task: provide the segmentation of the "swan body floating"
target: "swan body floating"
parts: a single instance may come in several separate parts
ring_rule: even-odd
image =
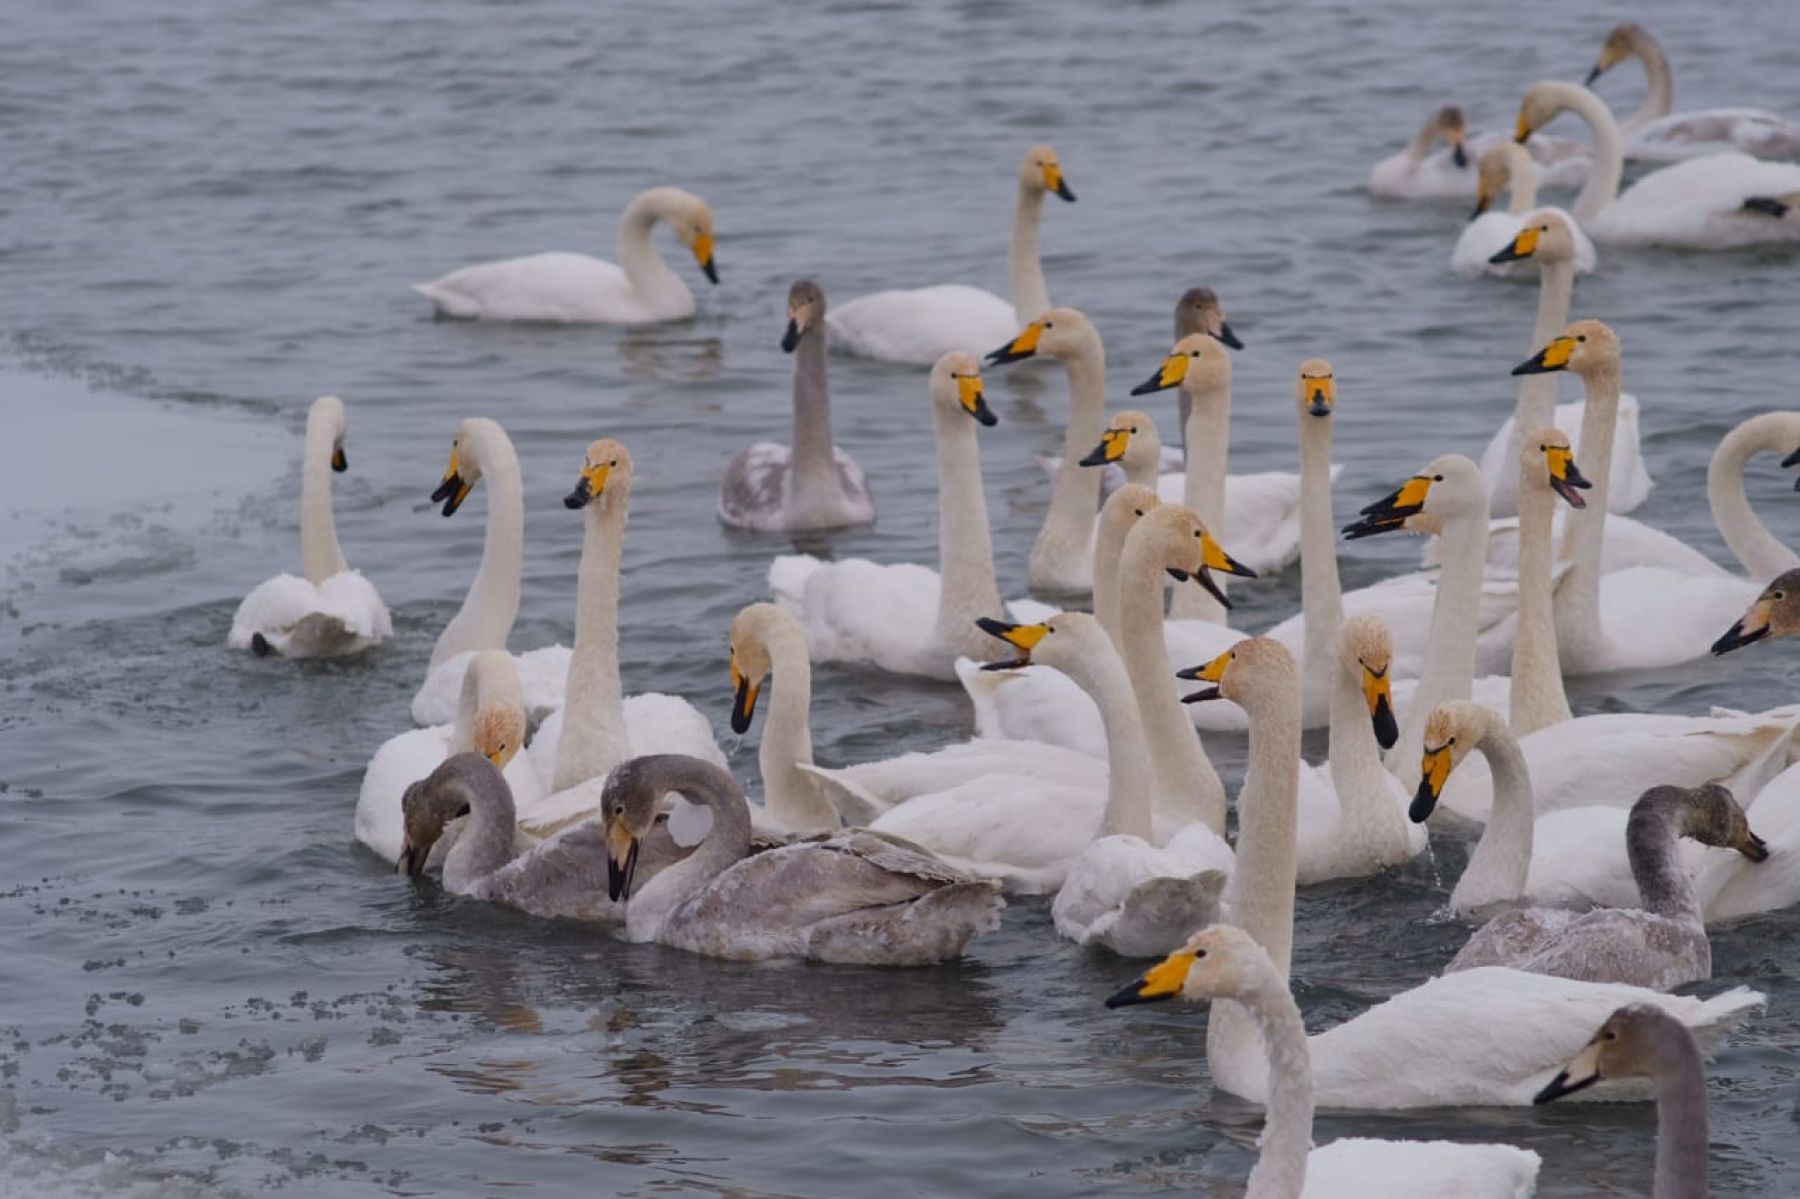
[[[611,772],[603,795],[610,898],[625,903],[625,936],[632,941],[652,941],[706,955],[744,961],[784,958],[866,965],[918,966],[955,959],[972,937],[996,927],[1003,902],[995,885],[958,872],[919,848],[862,830],[781,846],[750,856],[751,824],[748,802],[730,775],[718,767],[680,754],[633,758]],[[711,810],[710,830],[692,854],[639,885],[635,876],[643,839],[655,829],[658,797],[671,790]]]
[[[1108,998],[1107,1007],[1115,1008],[1173,998],[1234,1001],[1254,1019],[1266,1052],[1269,1083],[1266,1121],[1246,1194],[1254,1199],[1435,1199],[1452,1194],[1465,1199],[1529,1199],[1542,1161],[1537,1153],[1507,1145],[1349,1139],[1311,1149],[1315,1100],[1312,1063],[1302,1019],[1286,979],[1259,944],[1240,928],[1217,924],[1197,932],[1162,965]]]
[[[1051,307],[1040,261],[1039,234],[1044,198],[1051,193],[1070,203],[1076,199],[1064,177],[1059,157],[1050,146],[1031,146],[1021,163],[1009,261],[1011,303],[980,288],[957,284],[878,292],[854,299],[834,310],[827,319],[838,347],[854,355],[900,363],[930,365],[951,351],[978,351],[1008,339]]]
[[[1520,232],[1531,225],[1537,213],[1554,213],[1566,222],[1574,242],[1574,266],[1576,273],[1592,273],[1598,260],[1594,246],[1567,212],[1557,207],[1538,207],[1536,171],[1529,153],[1516,143],[1503,141],[1486,151],[1480,159],[1474,212],[1452,251],[1452,271],[1470,278],[1486,274],[1513,278],[1520,270],[1509,250]],[[1510,194],[1506,211],[1496,211],[1490,206],[1503,191]]]
[[[1378,162],[1371,172],[1368,188],[1373,195],[1405,199],[1472,198],[1477,190],[1477,172],[1469,168],[1506,136],[1498,130],[1469,134],[1462,108],[1450,104],[1433,113],[1405,149]],[[1544,186],[1560,188],[1578,186],[1589,176],[1590,156],[1588,149],[1572,139],[1534,134],[1525,144],[1543,175]]]
[[[867,661],[891,672],[947,679],[954,678],[954,662],[959,655],[987,659],[999,651],[974,625],[977,618],[1000,610],[975,428],[997,423],[983,396],[979,365],[971,353],[947,353],[932,369],[928,391],[936,438],[938,473],[939,570],[915,564],[879,564],[863,559],[828,561],[809,555],[778,556],[768,571],[776,600],[799,614],[813,661]]]
[[[413,288],[433,301],[437,315],[461,319],[634,325],[681,319],[693,315],[696,304],[686,284],[667,266],[650,238],[657,223],[667,223],[713,284],[719,282],[713,255],[714,222],[710,207],[697,196],[674,187],[656,187],[640,193],[629,203],[620,221],[617,265],[580,253],[552,252],[465,267]]]
[[[795,355],[792,446],[760,441],[737,454],[727,466],[720,488],[719,519],[729,527],[767,532],[827,529],[867,524],[875,520],[875,506],[860,466],[833,442],[826,357],[826,300],[821,288],[809,279],[791,285],[788,302],[789,320],[781,348]]]
[[[332,516],[330,474],[348,469],[343,443],[347,420],[343,403],[337,396],[321,396],[309,407],[302,459],[301,525],[302,575],[280,574],[256,586],[238,606],[227,638],[230,648],[294,658],[329,657],[360,652],[392,635],[391,617],[372,583],[347,565],[338,543]]]

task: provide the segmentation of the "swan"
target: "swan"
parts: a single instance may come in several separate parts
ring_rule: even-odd
[[[527,753],[542,787],[532,796],[513,791],[521,826],[537,834],[547,834],[596,812],[602,780],[617,764],[639,752],[682,752],[724,766],[709,719],[684,698],[658,693],[643,693],[624,698],[619,669],[618,613],[620,569],[635,468],[627,448],[616,440],[604,437],[587,446],[575,484],[563,502],[565,509],[583,513],[584,534],[578,574],[574,647],[567,657],[563,704],[542,723]]]
[[[358,652],[383,640],[393,632],[389,613],[372,583],[348,566],[338,544],[332,515],[330,473],[348,469],[343,446],[347,419],[341,398],[322,395],[309,407],[303,451],[300,524],[303,578],[283,573],[258,585],[240,602],[227,638],[230,648],[294,658],[337,656]]]
[[[1737,620],[1711,645],[1711,652],[1717,656],[1770,637],[1782,637],[1800,634],[1800,570],[1790,570],[1775,578]]]
[[[975,627],[975,619],[1000,609],[975,427],[998,423],[983,395],[979,364],[972,354],[953,350],[932,367],[928,388],[938,470],[939,570],[915,564],[877,564],[861,557],[829,562],[808,554],[776,557],[768,576],[776,599],[801,617],[812,660],[869,662],[891,672],[951,680],[958,655],[985,660],[995,655],[994,643]]]
[[[1728,547],[1754,582],[1771,578],[1800,566],[1800,556],[1770,533],[1751,508],[1745,490],[1744,474],[1746,462],[1760,451],[1781,454],[1783,468],[1800,465],[1800,411],[1767,412],[1741,422],[1722,438],[1710,461],[1707,474],[1708,502],[1716,525]]]
[[[1653,1199],[1708,1199],[1707,1162],[1710,1149],[1705,1077],[1701,1049],[1689,1027],[1653,1005],[1629,1004],[1613,1012],[1581,1051],[1532,1099],[1535,1104],[1547,1103],[1599,1082],[1621,1079],[1649,1080],[1658,1105]]]
[[[1476,172],[1469,170],[1471,160],[1478,161],[1504,134],[1497,130],[1468,134],[1463,109],[1452,104],[1434,111],[1405,149],[1378,162],[1371,172],[1368,188],[1373,195],[1410,199],[1431,198],[1468,198],[1476,192]],[[1534,134],[1525,144],[1544,174],[1545,187],[1578,187],[1590,172],[1589,150],[1572,139]],[[1441,141],[1447,148],[1436,148]]]
[[[1043,355],[1062,361],[1069,379],[1070,403],[1062,460],[1055,477],[1051,500],[1028,560],[1028,577],[1031,588],[1067,592],[1084,592],[1092,588],[1094,528],[1099,504],[1099,474],[1080,466],[1079,461],[1101,438],[1105,407],[1105,352],[1099,333],[1085,315],[1073,308],[1050,308],[1001,347],[987,354],[989,364],[1004,365]]]
[[[356,838],[388,862],[397,862],[414,875],[425,867],[423,856],[415,864],[403,861],[404,823],[402,800],[407,788],[454,755],[475,750],[504,771],[511,787],[524,796],[541,791],[527,756],[521,753],[526,740],[527,720],[518,677],[511,657],[499,649],[474,653],[460,681],[460,693],[453,721],[442,725],[409,730],[386,740],[370,759],[360,784],[353,825]]]
[[[1694,887],[1707,920],[1718,923],[1760,913],[1785,910],[1800,902],[1800,765],[1791,765],[1760,789],[1748,810],[1767,846],[1767,862],[1745,854],[1711,854],[1694,877]]]
[[[1632,984],[1661,991],[1712,977],[1712,955],[1696,890],[1677,854],[1677,838],[1689,835],[1704,844],[1735,849],[1751,862],[1765,861],[1769,853],[1728,790],[1713,783],[1693,790],[1664,786],[1646,791],[1631,808],[1626,827],[1627,856],[1641,906],[1602,908],[1580,914],[1557,908],[1529,908],[1501,914],[1482,926],[1447,965],[1446,972],[1498,965],[1567,978]]]
[[[675,187],[656,187],[640,193],[628,204],[620,220],[617,265],[581,253],[553,252],[465,267],[413,288],[433,301],[437,315],[465,319],[635,325],[686,318],[695,312],[695,302],[689,289],[661,258],[650,237],[657,222],[667,222],[712,284],[719,282],[713,254],[714,222],[710,207],[699,197]]]
[[[1619,194],[1623,157],[1621,133],[1605,103],[1584,87],[1559,80],[1536,83],[1525,94],[1519,113],[1518,134],[1522,139],[1564,111],[1574,112],[1588,124],[1594,143],[1595,165],[1571,209],[1597,243],[1712,250],[1800,239],[1800,221],[1770,220],[1768,212],[1744,207],[1747,200],[1777,196],[1800,189],[1800,164],[1765,162],[1742,153],[1707,154],[1658,169]]]
[[[1520,904],[1575,909],[1635,906],[1641,899],[1627,850],[1628,809],[1618,797],[1603,762],[1600,770],[1587,773],[1592,798],[1585,804],[1546,809],[1541,790],[1535,791],[1530,752],[1493,710],[1465,701],[1452,701],[1433,712],[1424,744],[1422,778],[1410,812],[1416,822],[1430,817],[1460,765],[1478,748],[1493,777],[1492,809],[1480,839],[1450,897],[1449,908],[1458,915],[1488,915],[1498,908]],[[1698,873],[1705,855],[1684,853],[1684,871]],[[1655,783],[1627,795],[1632,798],[1666,784]],[[1703,781],[1671,784],[1682,788],[1709,785]],[[1606,736],[1603,731],[1589,729],[1589,742]],[[1753,857],[1747,842],[1731,846]],[[1663,777],[1653,766],[1639,775]],[[1606,788],[1593,788],[1594,779],[1606,779]]]
[[[610,899],[626,903],[624,933],[631,942],[652,941],[706,955],[744,961],[784,958],[866,965],[915,966],[954,960],[973,936],[997,927],[1004,902],[994,884],[962,874],[915,847],[860,830],[781,846],[750,856],[751,822],[747,800],[731,776],[717,766],[681,755],[652,755],[629,760],[610,774],[603,797]],[[691,855],[639,885],[636,876],[643,839],[655,829],[658,797],[671,789],[711,810],[710,831]]]
[[[1516,516],[1518,499],[1516,487],[1521,430],[1534,430],[1553,425],[1572,436],[1572,448],[1578,457],[1584,453],[1580,437],[1586,401],[1557,404],[1555,378],[1529,374],[1520,380],[1514,414],[1499,427],[1478,460],[1489,485],[1490,512],[1497,517]],[[1543,212],[1535,215],[1497,256],[1504,261],[1532,260],[1540,269],[1539,301],[1530,349],[1542,347],[1567,324],[1572,295],[1575,253],[1574,226],[1560,213]],[[1611,477],[1615,482],[1608,495],[1611,512],[1630,512],[1645,500],[1654,484],[1642,460],[1639,431],[1639,404],[1635,397],[1621,394],[1613,444]],[[1674,557],[1686,550],[1693,566],[1703,568],[1707,560],[1667,536],[1633,522],[1620,522],[1613,538],[1631,534],[1672,544]],[[1628,561],[1654,560],[1661,546],[1631,552]],[[1513,553],[1492,564],[1507,567],[1516,565],[1516,541],[1502,539]]]
[[[1584,457],[1593,460],[1593,504],[1571,515],[1562,555],[1571,562],[1567,579],[1557,592],[1555,609],[1559,652],[1565,673],[1575,675],[1672,666],[1704,655],[1708,643],[1703,631],[1721,626],[1755,597],[1758,584],[1726,576],[1695,576],[1661,567],[1643,566],[1603,574],[1601,564],[1621,370],[1618,338],[1605,324],[1589,320],[1574,322],[1530,359],[1513,369],[1516,375],[1568,370],[1580,375],[1587,393],[1581,440]]]
[[[1508,721],[1514,734],[1522,737],[1540,729],[1573,719],[1562,677],[1554,617],[1554,575],[1552,529],[1559,497],[1574,511],[1587,507],[1582,492],[1593,488],[1576,465],[1570,438],[1559,429],[1549,428],[1527,433],[1520,447],[1518,476],[1518,608],[1510,674]]]
[[[1765,999],[1744,987],[1707,1000],[1609,984],[1584,983],[1495,967],[1445,975],[1402,993],[1308,1040],[1319,1105],[1364,1109],[1523,1104],[1553,1075],[1605,1012],[1633,999],[1654,1003],[1694,1028],[1710,1046]],[[1226,919],[1251,935],[1285,975],[1291,957],[1296,859],[1295,823],[1299,742],[1299,686],[1293,658],[1279,642],[1258,637],[1240,644],[1217,676],[1220,695],[1250,710],[1250,760],[1238,805],[1240,816],[1234,869],[1225,894]],[[1256,1023],[1236,1004],[1214,1005],[1207,1027],[1208,1064],[1218,1088],[1264,1102],[1271,1090]],[[1190,965],[1178,953],[1145,975],[1164,979],[1171,993]]]
[[[1740,151],[1761,158],[1792,158],[1800,155],[1800,128],[1771,111],[1747,108],[1718,108],[1671,113],[1673,102],[1672,68],[1661,46],[1647,30],[1634,23],[1622,23],[1611,29],[1584,84],[1590,88],[1609,70],[1634,57],[1644,65],[1649,94],[1637,111],[1621,124],[1627,158],[1640,161],[1672,162],[1722,151]]]
[[[1541,1160],[1537,1153],[1508,1145],[1347,1139],[1311,1149],[1315,1096],[1308,1042],[1301,1016],[1283,973],[1248,933],[1229,925],[1215,925],[1196,932],[1166,963],[1106,999],[1110,1009],[1180,996],[1188,1001],[1231,999],[1254,1019],[1266,1054],[1268,1078],[1267,1114],[1257,1162],[1249,1177],[1245,1199],[1437,1199],[1451,1194],[1464,1199],[1524,1199],[1533,1194]]]
[[[788,302],[789,320],[782,342],[783,351],[795,353],[792,447],[762,441],[745,448],[729,462],[721,482],[718,512],[721,522],[730,527],[764,532],[837,528],[872,523],[876,511],[861,468],[832,439],[826,357],[826,301],[820,286],[804,278],[791,285]]]
[[[1011,303],[982,289],[956,284],[877,292],[851,300],[827,317],[838,346],[851,354],[898,363],[930,365],[952,350],[971,350],[1001,342],[1051,308],[1040,262],[1039,233],[1044,197],[1050,193],[1069,203],[1076,199],[1065,178],[1058,154],[1048,145],[1035,145],[1026,152],[1018,172],[1018,192],[1009,257]]]
[[[1577,273],[1592,273],[1598,259],[1592,243],[1564,210],[1554,207],[1538,208],[1536,171],[1529,152],[1514,142],[1503,141],[1487,150],[1480,159],[1474,212],[1452,250],[1452,271],[1467,278],[1487,274],[1513,278],[1520,271],[1512,257],[1506,254],[1520,231],[1528,227],[1535,213],[1554,212],[1568,224],[1575,244],[1574,268]],[[1502,192],[1511,193],[1506,211],[1492,211],[1490,206]]]

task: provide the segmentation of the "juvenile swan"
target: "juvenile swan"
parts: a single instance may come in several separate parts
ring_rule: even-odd
[[[1741,616],[1712,644],[1711,653],[1720,655],[1770,637],[1785,637],[1800,634],[1800,569],[1787,571],[1773,580]]]
[[[626,902],[625,936],[632,941],[654,941],[706,955],[741,960],[787,958],[869,965],[929,965],[957,957],[972,937],[996,926],[1003,902],[994,884],[970,878],[917,849],[865,831],[852,830],[824,840],[789,844],[748,858],[751,828],[748,802],[731,776],[715,766],[680,755],[654,755],[630,760],[611,773],[603,796],[610,899]],[[657,797],[672,790],[712,810],[711,830],[691,856],[638,887],[641,842],[655,827]]]
[[[805,278],[791,285],[788,300],[789,321],[781,343],[783,350],[795,354],[792,446],[760,441],[740,452],[729,462],[720,486],[719,517],[728,526],[759,531],[813,530],[867,524],[875,520],[875,507],[860,467],[833,442],[826,360],[826,301],[820,286]]]
[[[303,578],[283,573],[261,583],[245,597],[234,616],[227,643],[232,649],[250,649],[260,656],[274,653],[293,658],[336,656],[358,652],[391,635],[391,617],[372,583],[348,566],[339,548],[332,516],[330,474],[348,469],[343,443],[347,424],[343,402],[336,395],[316,398],[309,410],[303,452],[300,524]]]

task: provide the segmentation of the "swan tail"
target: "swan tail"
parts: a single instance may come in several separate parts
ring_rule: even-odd
[[[1724,1036],[1746,1020],[1754,1012],[1766,1007],[1766,994],[1741,986],[1701,1002],[1699,1007],[1686,1022],[1703,1052],[1709,1054]]]
[[[1119,907],[1094,924],[1086,943],[1100,944],[1123,957],[1146,958],[1163,956],[1178,948],[1197,930],[1222,919],[1220,898],[1228,876],[1219,870],[1205,870],[1185,878],[1153,877],[1133,889]]]
[[[845,826],[852,828],[864,828],[890,809],[893,805],[855,782],[845,772],[819,767],[809,763],[797,763],[798,769],[820,780],[828,797]]]
[[[937,887],[910,901],[863,909],[819,922],[808,937],[807,956],[813,960],[850,964],[896,966],[919,966],[936,964],[958,957],[973,937],[996,928],[1005,903],[996,884],[989,881],[964,881]]]

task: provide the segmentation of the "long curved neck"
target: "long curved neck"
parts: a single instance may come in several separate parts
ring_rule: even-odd
[[[1440,538],[1441,561],[1424,669],[1395,744],[1385,761],[1407,790],[1416,787],[1420,776],[1424,727],[1431,711],[1448,699],[1468,699],[1472,690],[1479,621],[1480,596],[1487,552],[1488,518],[1485,506],[1446,523]]]
[[[1309,1050],[1301,1014],[1282,976],[1274,971],[1265,971],[1255,991],[1241,996],[1236,1002],[1249,1011],[1262,1035],[1269,1071],[1268,1098],[1259,1156],[1247,1180],[1246,1199],[1298,1199],[1304,1189],[1313,1128],[1314,1098]]]
[[[509,789],[503,783],[496,787],[474,786],[468,788],[470,816],[463,835],[452,848],[445,862],[445,878],[467,884],[497,871],[511,859],[516,832],[515,806]]]
[[[1125,541],[1132,526],[1123,522],[1102,521],[1096,538],[1092,613],[1120,652],[1124,652],[1120,610],[1120,569]]]
[[[1493,784],[1492,810],[1487,824],[1455,890],[1464,908],[1520,898],[1525,893],[1533,847],[1536,817],[1534,795],[1526,761],[1515,736],[1496,722],[1478,744],[1489,765]]]
[[[799,768],[814,763],[809,723],[811,690],[810,659],[803,637],[790,630],[771,630],[765,637],[771,661],[773,692],[768,701],[768,716],[759,753],[764,790],[764,806],[771,819],[783,829],[799,832],[831,831],[840,825],[836,812],[816,778]]]
[[[1070,410],[1065,432],[1062,461],[1055,480],[1050,504],[1031,553],[1031,577],[1036,586],[1071,586],[1080,572],[1071,565],[1087,557],[1099,502],[1100,472],[1079,465],[1079,460],[1097,444],[1103,431],[1105,399],[1105,352],[1096,337],[1093,344],[1064,360],[1070,386]]]
[[[1646,98],[1632,116],[1622,123],[1622,132],[1626,134],[1634,133],[1648,123],[1668,115],[1673,109],[1673,84],[1671,67],[1660,45],[1652,41],[1639,41],[1634,47],[1636,55],[1644,66],[1648,91]]]
[[[1605,636],[1599,614],[1604,528],[1608,508],[1615,428],[1620,394],[1620,370],[1617,365],[1596,367],[1584,377],[1586,396],[1580,439],[1582,460],[1590,465],[1592,486],[1586,508],[1569,514],[1565,527],[1562,556],[1571,563],[1569,574],[1557,590],[1555,614],[1559,651],[1568,668],[1580,670],[1596,656]]]
[[[1698,1049],[1690,1036],[1684,1036],[1665,1049],[1667,1059],[1654,1080],[1658,1125],[1653,1199],[1706,1199],[1710,1192],[1708,1182],[1709,1126],[1704,1069]]]
[[[1800,557],[1774,537],[1753,511],[1745,491],[1744,470],[1747,459],[1764,450],[1785,451],[1793,448],[1779,440],[1782,433],[1793,429],[1794,418],[1788,413],[1768,413],[1742,423],[1727,433],[1713,454],[1707,474],[1707,494],[1713,518],[1727,544],[1753,581],[1762,582],[1800,564]]]
[[[1021,181],[1016,203],[1009,254],[1009,268],[1011,296],[1018,324],[1022,327],[1035,320],[1051,307],[1041,264],[1039,235],[1045,191]]]
[[[1303,622],[1305,630],[1302,679],[1303,691],[1316,702],[1321,695],[1334,696],[1332,723],[1336,723],[1335,695],[1341,684],[1336,680],[1345,673],[1338,665],[1338,634],[1343,617],[1332,508],[1331,460],[1333,433],[1333,416],[1316,417],[1301,411],[1299,432],[1301,465],[1300,520]],[[1334,735],[1333,761],[1337,757]]]
[[[1163,564],[1153,539],[1135,534],[1127,538],[1119,574],[1120,625],[1123,638],[1123,654],[1143,723],[1157,781],[1158,807],[1180,824],[1199,819],[1220,836],[1225,834],[1226,808],[1224,787],[1180,701],[1164,647],[1162,601]]]
[[[578,583],[575,640],[568,671],[562,733],[555,764],[553,791],[560,791],[602,776],[632,755],[624,718],[618,655],[618,609],[621,556],[628,512],[628,492],[598,496],[587,505]]]
[[[1108,753],[1108,796],[1098,836],[1129,835],[1153,842],[1152,795],[1155,782],[1149,759],[1145,730],[1134,691],[1118,654],[1109,645],[1095,645],[1065,668],[1072,678],[1096,701],[1105,729]]]
[[[1541,262],[1537,312],[1528,352],[1536,353],[1566,326],[1572,297],[1574,267],[1572,257]],[[1525,432],[1550,427],[1553,422],[1560,373],[1547,372],[1522,376],[1518,385],[1510,460],[1516,461]]]
[[[519,606],[524,525],[523,490],[517,458],[509,442],[489,440],[481,449],[482,478],[487,488],[486,528],[480,565],[462,606],[438,640],[430,663],[432,667],[467,650],[504,648]]]
[[[1681,864],[1677,845],[1686,813],[1686,799],[1677,792],[1662,792],[1641,800],[1631,809],[1626,832],[1627,853],[1632,875],[1638,888],[1642,909],[1656,915],[1701,924],[1701,909],[1688,874]]]
[[[991,658],[997,643],[976,628],[975,619],[1001,612],[982,477],[976,422],[959,409],[933,402],[939,479],[938,518],[940,585],[934,640],[938,645],[955,653],[982,659]]]
[[[1533,457],[1528,468],[1522,469],[1519,490],[1517,631],[1512,654],[1509,723],[1517,737],[1572,718],[1565,692],[1556,638],[1553,587],[1553,531],[1555,495],[1542,481],[1543,465]]]
[[[1588,124],[1593,141],[1593,161],[1588,178],[1571,208],[1578,220],[1587,222],[1617,199],[1623,168],[1623,145],[1621,132],[1609,108],[1594,93],[1578,85],[1564,83],[1554,85],[1561,107],[1576,114]]]
[[[795,351],[795,369],[793,391],[793,432],[790,464],[794,503],[802,503],[812,496],[834,496],[839,494],[831,421],[827,365],[826,324],[820,319],[803,334]]]
[[[1156,490],[1161,470],[1161,439],[1155,427],[1140,427],[1139,432],[1132,436],[1129,450],[1120,463],[1127,482]]]
[[[1536,172],[1528,153],[1522,153],[1510,158],[1508,189],[1509,193],[1509,213],[1513,215],[1524,215],[1537,207],[1537,181]]]
[[[655,224],[667,215],[667,198],[660,189],[652,189],[634,198],[621,216],[618,238],[618,258],[631,289],[641,296],[686,292],[686,286],[667,264],[655,247],[652,234]]]
[[[334,433],[324,420],[309,417],[303,448],[301,510],[300,514],[302,565],[304,577],[315,586],[348,569],[336,537],[331,498],[331,460],[334,449]]]
[[[1191,393],[1191,405],[1183,433],[1185,454],[1184,503],[1198,515],[1215,537],[1223,538],[1231,411],[1231,392],[1229,384]],[[1170,606],[1170,618],[1203,620],[1227,624],[1227,610],[1203,588],[1177,588]],[[1224,579],[1216,580],[1224,590]]]
[[[464,670],[447,750],[448,756],[474,750],[473,731],[474,720],[480,707],[483,670],[481,655],[477,655]]]
[[[1405,816],[1391,800],[1391,777],[1385,769],[1358,673],[1340,660],[1332,660],[1328,741],[1329,765],[1333,788],[1338,795],[1343,824],[1366,829],[1383,825],[1398,828]]]
[[[711,810],[710,831],[690,856],[662,870],[651,882],[665,898],[665,910],[698,890],[749,853],[752,829],[750,810],[743,794],[723,771],[693,769],[682,763],[658,780],[668,789]],[[706,765],[695,761],[694,766]]]

